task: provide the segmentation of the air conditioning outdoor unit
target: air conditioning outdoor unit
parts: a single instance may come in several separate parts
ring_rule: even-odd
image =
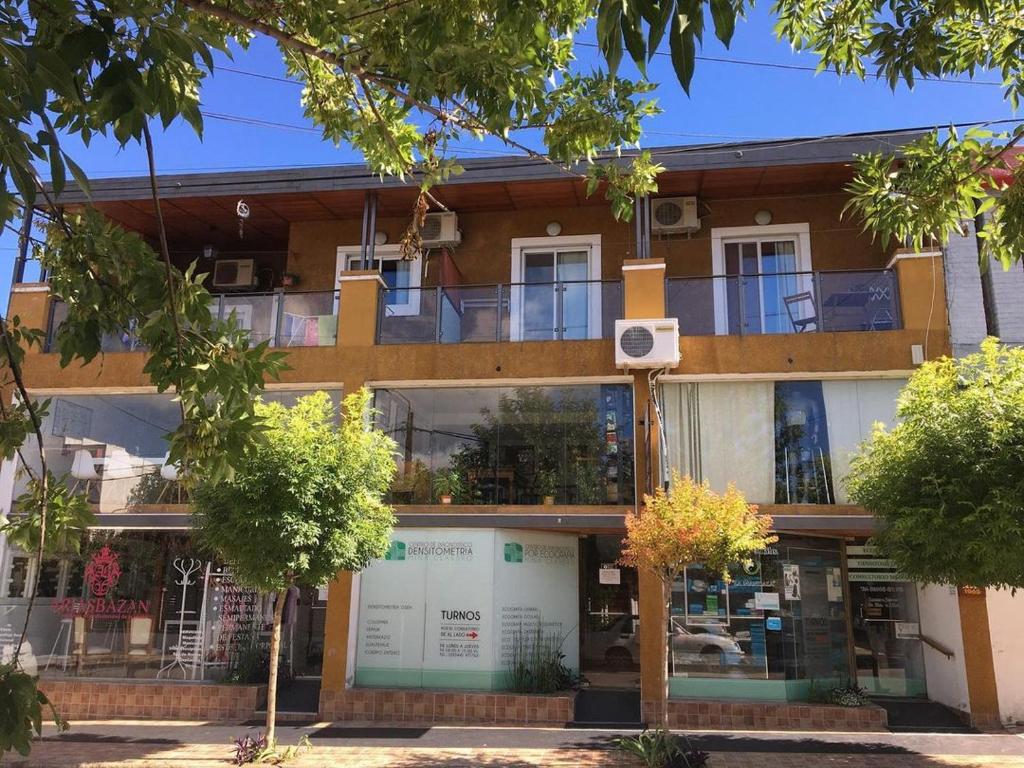
[[[255,284],[255,268],[253,259],[226,259],[215,262],[212,283],[214,287],[223,288],[253,288]]]
[[[699,230],[701,226],[701,222],[697,212],[697,198],[692,196],[678,197],[656,198],[651,200],[651,232],[668,233],[692,232]]]
[[[420,235],[425,248],[455,245],[461,242],[461,233],[458,228],[458,221],[457,214],[453,212],[441,212],[439,213],[428,213],[424,223],[420,230]]]
[[[676,317],[652,320],[616,320],[615,326],[616,352],[616,366],[624,369],[674,367],[680,362],[678,321]]]

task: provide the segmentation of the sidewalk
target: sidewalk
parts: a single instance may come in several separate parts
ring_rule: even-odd
[[[637,765],[611,745],[612,739],[625,733],[563,729],[346,726],[323,723],[308,726],[284,725],[279,727],[280,742],[294,745],[303,734],[310,736],[314,749],[287,765],[303,768],[334,766],[368,768],[434,766],[449,768],[528,766],[599,768]],[[711,752],[711,768],[1024,768],[1024,737],[1008,734],[855,734],[735,732],[703,732],[691,734],[695,746]],[[229,765],[233,738],[261,729],[254,725],[231,726],[184,722],[95,721],[74,723],[70,732],[58,735],[49,727],[27,760],[15,757],[9,764],[25,768],[60,766],[139,768],[210,768]]]

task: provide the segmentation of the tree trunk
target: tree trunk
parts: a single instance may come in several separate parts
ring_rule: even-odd
[[[288,589],[278,591],[275,602],[273,622],[270,645],[269,673],[267,699],[266,731],[265,735],[268,746],[273,747],[275,742],[277,681],[278,674],[282,620],[284,604],[287,598]]]
[[[661,688],[660,716],[662,729],[668,731],[669,720],[667,710],[669,689],[670,659],[672,638],[670,632],[669,620],[671,607],[671,603],[666,594],[670,594],[670,586],[661,580],[663,604],[664,608],[661,615],[661,624],[660,629],[662,636],[665,640],[665,648],[662,661],[664,676],[663,684]]]

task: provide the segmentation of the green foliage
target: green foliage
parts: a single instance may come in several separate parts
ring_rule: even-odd
[[[946,358],[926,363],[911,376],[897,403],[898,424],[887,431],[877,424],[872,435],[852,461],[847,484],[852,502],[862,505],[878,517],[881,527],[873,541],[908,579],[928,583],[1018,588],[1024,586],[1024,469],[1021,458],[1024,447],[1024,349],[1002,347],[992,338],[985,341],[980,352],[957,360]]]
[[[225,561],[237,582],[262,591],[279,591],[294,583],[317,585],[329,582],[342,570],[359,571],[372,559],[384,556],[395,517],[382,500],[395,473],[394,444],[385,434],[364,426],[369,394],[364,390],[345,397],[343,421],[339,429],[330,397],[322,391],[302,398],[290,409],[276,403],[258,404],[255,411],[263,421],[262,438],[247,445],[232,480],[200,482],[193,495],[193,515],[198,536]]]
[[[507,684],[510,690],[520,693],[547,694],[572,688],[577,682],[575,674],[564,665],[565,655],[562,650],[566,637],[556,632],[545,632],[540,616],[533,630],[521,628],[513,633],[511,652],[508,659]]]
[[[96,518],[83,495],[71,492],[65,478],[58,480],[49,472],[45,490],[40,478],[28,478],[25,492],[14,501],[14,506],[19,515],[0,521],[0,534],[7,536],[9,542],[26,552],[35,552],[39,549],[42,524],[40,512],[43,506],[43,495],[45,491],[47,501],[46,508],[45,554],[58,555],[71,554],[79,552],[83,536]]]
[[[457,504],[466,503],[467,490],[465,481],[461,473],[454,469],[445,469],[438,472],[433,479],[433,489],[438,500],[442,496],[450,496],[452,502]]]
[[[298,743],[281,748],[275,741],[269,741],[264,734],[248,735],[235,739],[233,765],[262,764],[270,764],[277,765],[285,763],[293,759],[303,752],[311,750],[312,746],[308,735],[303,734]]]
[[[615,743],[623,751],[636,757],[645,768],[701,768],[706,765],[709,757],[708,753],[690,748],[687,742],[685,750],[679,738],[663,727],[658,729],[646,729],[637,736],[617,739]]]
[[[14,663],[0,664],[0,756],[13,749],[23,756],[29,755],[33,736],[42,735],[43,709],[48,706],[60,731],[68,730],[68,723],[58,715],[43,692],[38,689],[37,679],[19,670]]]

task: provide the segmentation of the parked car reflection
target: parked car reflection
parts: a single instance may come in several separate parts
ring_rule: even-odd
[[[734,666],[747,663],[747,655],[726,627],[715,625],[685,625],[673,620],[671,634],[672,665],[699,665],[704,668]],[[628,669],[639,665],[640,656],[638,616],[624,615],[602,629],[589,632],[582,649],[584,659],[593,664],[603,661],[610,669]]]

